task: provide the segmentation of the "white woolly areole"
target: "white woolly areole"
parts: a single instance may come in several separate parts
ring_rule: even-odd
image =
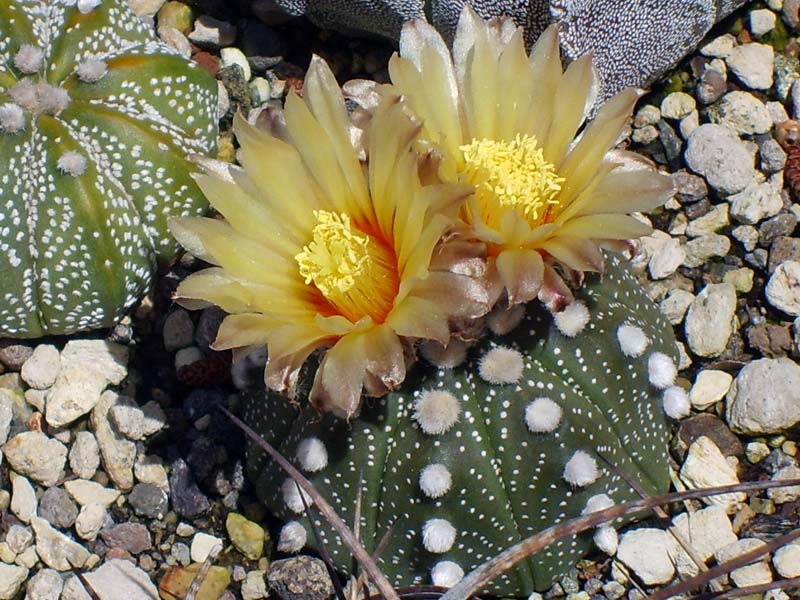
[[[563,310],[554,314],[554,321],[556,326],[563,335],[571,338],[576,336],[581,333],[590,320],[590,314],[587,307],[582,301],[575,300]]]
[[[0,130],[5,133],[10,134],[15,134],[24,129],[25,125],[25,117],[23,109],[19,105],[12,103],[0,104]]]
[[[508,384],[515,383],[521,378],[524,366],[524,358],[520,352],[511,348],[502,346],[498,346],[486,352],[479,362],[479,374],[481,378],[490,383],[495,384]]]
[[[89,58],[78,66],[76,73],[81,80],[87,83],[94,83],[101,79],[107,72],[107,63],[97,58]]]
[[[57,168],[63,173],[75,177],[82,175],[85,171],[87,166],[87,161],[85,157],[79,153],[74,151],[67,151],[57,159]]]
[[[641,356],[646,350],[649,344],[649,340],[641,328],[628,324],[623,324],[618,327],[617,332],[617,337],[621,350],[626,356],[633,357]]]
[[[517,304],[507,308],[500,308],[493,311],[488,315],[487,322],[490,330],[496,335],[504,335],[509,333],[519,325],[525,314],[525,306],[522,304]]]
[[[447,588],[452,587],[464,578],[464,571],[458,564],[452,561],[440,561],[433,566],[431,573],[431,577],[433,585]]]
[[[86,14],[90,12],[102,4],[102,0],[77,0],[76,4],[78,9],[82,14]]]
[[[29,44],[22,44],[14,57],[14,66],[23,73],[28,74],[33,74],[38,72],[43,64],[44,54],[40,48]]]
[[[554,431],[559,425],[561,421],[563,413],[562,409],[559,404],[546,397],[540,397],[532,401],[525,409],[525,422],[529,430],[534,433],[549,433]]]
[[[448,520],[439,518],[428,519],[424,524],[422,530],[423,540],[423,544],[426,550],[432,553],[440,554],[449,551],[452,547],[455,541],[456,533],[456,529]]]
[[[466,360],[467,352],[467,346],[464,342],[455,339],[451,339],[446,347],[435,341],[427,341],[420,345],[420,349],[422,356],[430,363],[438,368],[449,369],[455,368],[461,364]]]
[[[595,459],[586,452],[578,449],[572,456],[566,464],[562,475],[565,480],[570,484],[577,487],[584,487],[593,483],[600,477],[600,472]]]
[[[302,469],[309,472],[316,472],[325,468],[328,463],[328,455],[327,450],[323,442],[315,437],[309,437],[301,441],[297,447],[296,456],[299,463]]]
[[[283,499],[289,509],[294,512],[300,514],[305,512],[305,507],[302,499],[305,498],[305,504],[310,507],[313,503],[312,498],[296,484],[293,479],[287,478],[282,485],[281,490]]]
[[[425,495],[431,498],[437,498],[441,497],[449,491],[452,485],[452,477],[450,472],[444,464],[435,463],[427,466],[420,472],[419,484],[421,489]]]
[[[661,352],[653,352],[648,359],[648,376],[650,384],[659,389],[665,389],[673,385],[677,374],[677,369],[673,360],[668,356]]]
[[[668,417],[677,420],[685,417],[690,414],[691,404],[688,394],[681,387],[675,386],[671,386],[664,391],[662,397],[662,406],[665,413]]]
[[[605,493],[601,493],[593,496],[588,499],[582,512],[584,515],[600,511],[614,506],[615,502]]]
[[[306,545],[307,539],[307,533],[302,524],[297,521],[288,521],[282,528],[279,535],[279,539],[277,549],[282,552],[289,553],[294,553],[298,552]]]
[[[610,556],[616,555],[619,540],[617,531],[611,525],[604,525],[595,529],[593,540],[598,549]]]
[[[446,433],[458,420],[460,412],[460,404],[458,400],[451,392],[443,390],[424,390],[415,402],[413,418],[417,421],[423,432],[430,435],[436,435]]]

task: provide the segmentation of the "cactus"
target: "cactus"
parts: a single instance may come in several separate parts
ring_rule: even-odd
[[[674,384],[676,349],[671,329],[641,289],[625,263],[609,255],[605,276],[591,275],[567,310],[552,317],[537,300],[488,317],[490,335],[480,337],[462,364],[448,369],[459,359],[456,342],[445,352],[422,352],[439,365],[416,364],[400,389],[380,399],[366,399],[360,414],[349,422],[318,413],[305,402],[293,404],[274,394],[245,394],[240,407],[244,420],[298,465],[343,518],[352,523],[359,481],[363,485],[362,540],[371,552],[390,525],[397,524],[379,564],[395,586],[425,584],[453,585],[463,574],[517,541],[585,510],[637,497],[628,484],[600,458],[606,459],[652,494],[666,491],[669,482],[666,446],[669,425],[662,409],[662,389],[680,397]],[[282,529],[279,550],[296,551],[312,540],[298,487],[256,447],[249,448],[249,474],[264,502],[280,517],[291,521]],[[491,593],[517,596],[545,588],[592,547],[592,534],[559,542],[494,582]],[[351,561],[348,552],[325,522],[318,521],[322,538],[340,569],[346,571]],[[595,532],[594,542],[605,551],[614,552],[616,532],[605,527]]]
[[[207,204],[191,178],[191,168],[184,158],[190,153],[208,153],[216,142],[216,82],[207,74],[155,39],[150,29],[134,15],[123,0],[81,0],[77,1],[10,0],[0,3],[0,160],[5,166],[0,185],[0,336],[33,337],[110,326],[136,301],[149,284],[157,260],[166,260],[175,252],[175,243],[167,233],[167,217],[200,213]]]

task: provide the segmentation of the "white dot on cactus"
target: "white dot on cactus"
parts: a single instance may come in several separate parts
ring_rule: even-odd
[[[301,490],[292,478],[287,478],[282,485],[281,490],[283,499],[289,509],[294,512],[300,514],[305,512],[305,507],[303,501],[303,497],[305,500],[305,504],[310,507],[314,502],[307,492]]]
[[[503,346],[498,346],[486,352],[479,362],[479,374],[481,378],[490,383],[495,384],[507,384],[516,383],[520,378],[522,374],[524,366],[524,360],[522,355],[519,351]]]
[[[549,398],[545,397],[540,397],[532,401],[525,409],[525,422],[529,430],[534,433],[549,433],[555,430],[561,421],[563,412],[561,406]]]
[[[690,414],[691,404],[688,395],[685,390],[678,386],[672,386],[664,390],[662,397],[662,404],[665,414],[669,417],[677,420],[685,417]]]
[[[510,307],[501,307],[494,310],[488,315],[487,322],[490,330],[496,335],[504,335],[510,332],[518,326],[525,314],[525,306],[521,304],[517,304]]]
[[[294,553],[298,552],[306,545],[307,539],[307,533],[302,524],[297,521],[288,521],[282,528],[279,535],[279,539],[277,549],[282,552],[289,553]]]
[[[0,104],[0,130],[7,134],[15,134],[24,129],[25,125],[25,118],[23,109],[19,105],[12,103]]]
[[[87,83],[94,83],[101,79],[107,72],[107,64],[103,61],[96,58],[89,58],[78,66],[76,73],[81,80]]]
[[[612,556],[616,554],[618,546],[618,533],[611,525],[604,525],[603,526],[597,527],[593,535],[593,540],[598,549],[610,556]]]
[[[660,352],[655,352],[648,357],[648,376],[650,384],[659,389],[665,389],[673,385],[677,374],[677,369],[673,360],[665,354]]]
[[[591,497],[587,500],[584,508],[581,514],[588,514],[612,507],[615,503],[607,494],[603,493],[601,494],[597,494]]]
[[[641,356],[646,350],[649,344],[649,340],[641,328],[628,324],[623,324],[617,330],[617,337],[621,350],[626,356],[633,357]]]
[[[556,326],[561,333],[567,337],[574,337],[581,333],[590,320],[590,315],[586,306],[582,301],[576,300],[561,311],[554,314],[554,321]]]
[[[328,463],[328,452],[323,442],[315,437],[310,437],[301,441],[298,446],[296,453],[297,459],[300,465],[305,471],[312,472],[320,471],[326,467]]]
[[[600,477],[600,472],[598,468],[596,460],[585,451],[579,450],[574,453],[565,466],[562,475],[565,481],[574,486],[579,487],[584,487],[593,483]]]
[[[466,359],[467,353],[467,345],[463,342],[452,338],[447,346],[443,346],[439,343],[435,341],[427,341],[421,344],[420,350],[422,355],[428,362],[437,367],[447,369],[451,369],[456,367],[463,363]]]
[[[423,432],[430,435],[439,435],[447,432],[458,420],[461,408],[458,399],[450,392],[443,390],[424,390],[415,401],[413,418],[417,421]]]
[[[23,73],[28,74],[33,74],[38,72],[43,63],[44,55],[41,49],[35,46],[28,44],[22,44],[14,57],[14,66]]]
[[[426,550],[432,553],[440,554],[449,551],[452,547],[455,541],[456,533],[456,529],[448,520],[439,518],[434,518],[426,521],[422,527],[423,544]]]
[[[83,14],[87,14],[102,4],[102,0],[77,0],[76,4],[79,11]]]
[[[420,473],[419,484],[421,489],[425,495],[431,498],[437,498],[441,497],[449,491],[452,485],[452,478],[451,474],[445,465],[439,463],[435,463],[425,467]]]
[[[57,168],[63,173],[75,177],[82,175],[85,171],[87,166],[87,161],[85,157],[79,153],[74,151],[67,151],[58,158],[57,163]]]
[[[431,573],[431,577],[433,585],[447,588],[452,587],[458,583],[464,576],[464,571],[458,564],[452,561],[440,561],[433,566]]]

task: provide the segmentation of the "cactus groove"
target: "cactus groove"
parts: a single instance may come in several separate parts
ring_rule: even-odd
[[[264,393],[247,393],[240,408],[245,420],[298,465],[346,521],[352,524],[358,480],[363,484],[362,540],[371,551],[389,526],[397,525],[379,564],[394,585],[450,584],[500,551],[546,527],[582,513],[591,497],[594,506],[617,502],[638,497],[623,479],[604,464],[602,457],[639,482],[649,494],[665,492],[669,482],[666,447],[669,425],[660,405],[664,379],[668,381],[676,350],[671,328],[641,290],[637,281],[616,257],[610,257],[603,281],[593,275],[576,295],[589,311],[585,327],[559,327],[537,301],[529,304],[520,324],[506,335],[489,335],[469,350],[466,362],[450,370],[419,362],[400,389],[381,399],[367,400],[360,415],[349,423]],[[313,541],[296,486],[259,449],[250,447],[249,474],[263,500],[281,518],[292,521],[282,531],[280,548],[292,552]],[[525,595],[545,588],[592,547],[592,534],[560,541],[494,582],[491,592],[502,595]],[[319,522],[323,537],[337,564],[346,572],[351,557],[326,523]],[[650,364],[667,359],[667,368],[654,380]]]
[[[0,181],[0,336],[31,337],[109,326],[136,301],[149,284],[157,260],[169,259],[177,247],[167,232],[166,221],[172,215],[199,214],[207,204],[191,177],[186,154],[211,152],[216,142],[216,82],[206,73],[155,39],[151,30],[133,14],[124,1],[48,2],[40,0],[6,0],[0,4],[0,161],[5,165]]]

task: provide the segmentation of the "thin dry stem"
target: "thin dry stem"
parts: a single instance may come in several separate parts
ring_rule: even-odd
[[[399,600],[399,597],[385,576],[365,549],[358,541],[348,527],[327,501],[314,487],[305,476],[301,473],[274,448],[240,419],[224,407],[220,406],[219,409],[251,439],[269,455],[313,500],[319,511],[340,536],[343,542],[353,554],[386,600]]]

